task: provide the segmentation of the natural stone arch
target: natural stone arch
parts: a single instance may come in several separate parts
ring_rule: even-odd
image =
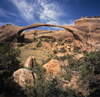
[[[81,41],[82,43],[83,41],[83,37],[78,33],[83,33],[77,29],[76,29],[71,26],[64,26],[58,25],[46,24],[40,23],[36,23],[31,25],[23,27],[22,28],[18,33],[20,35],[24,30],[38,27],[43,26],[54,27],[58,27],[63,28],[67,30],[73,34],[73,35],[77,37],[77,39]]]
[[[74,29],[74,25],[72,26],[73,25],[69,26],[65,26],[57,25],[48,24],[40,23],[36,23],[28,26],[22,27],[21,27],[9,24],[3,25],[4,26],[0,27],[0,31],[1,35],[0,36],[0,41],[7,40],[7,41],[10,40],[14,40],[16,43],[21,34],[24,30],[38,27],[43,26],[54,27],[58,27],[63,28],[67,30],[72,33],[74,37],[75,37],[83,43],[84,43],[84,40],[83,37],[79,34],[83,32],[79,30],[75,28]]]

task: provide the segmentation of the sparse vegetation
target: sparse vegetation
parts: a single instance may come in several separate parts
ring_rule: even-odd
[[[32,96],[37,97],[53,97],[51,96],[60,97],[67,97],[65,96],[72,97],[83,97],[78,93],[77,93],[71,89],[67,87],[66,90],[63,90],[63,86],[62,88],[63,85],[61,81],[57,78],[56,77],[55,81],[51,82],[53,81],[47,80],[45,79],[44,70],[44,69],[37,65],[37,66],[33,68],[34,73],[35,71],[39,71],[35,73],[39,76],[38,77],[35,81],[34,84],[34,86],[27,86],[25,92],[24,91],[25,95],[27,95],[29,97],[34,97]],[[68,76],[64,77],[70,79],[70,77],[68,73],[67,75]]]
[[[18,47],[21,47],[25,45],[21,42],[22,43],[18,44]]]
[[[52,31],[48,32],[51,33],[52,33]]]
[[[53,50],[53,53],[56,54],[57,52],[57,50]]]
[[[49,43],[50,41],[51,40],[47,38],[46,37],[44,41]]]
[[[69,73],[67,70],[65,74],[63,74],[59,75],[63,78],[65,79],[63,80],[69,80],[70,82],[71,77],[72,77],[70,73]]]
[[[68,54],[60,57],[56,56],[53,58],[61,61],[62,60],[71,59],[69,60],[73,59],[73,56],[72,56]]]
[[[83,52],[79,51],[81,49],[77,47],[74,47],[74,52],[77,53],[81,54]]]
[[[62,38],[61,38],[57,41],[62,42]]]
[[[96,51],[94,52],[86,53],[83,58],[83,60],[82,64],[83,68],[81,69],[81,73],[80,78],[82,82],[81,86],[84,86],[82,87],[87,86],[87,89],[91,96],[92,95],[100,95],[100,91],[99,93],[100,89],[100,80],[98,78],[100,74],[100,51]]]
[[[67,52],[66,51],[63,47],[60,51],[59,49],[58,52],[63,53]]]
[[[52,40],[52,43],[57,41],[56,40],[54,37]]]
[[[68,71],[67,71],[64,76],[65,81],[66,80],[70,80],[72,76],[71,75]]]
[[[16,90],[14,86],[15,86],[15,82],[14,84],[12,77],[13,72],[22,67],[22,65],[20,65],[20,61],[18,60],[17,59],[17,58],[20,54],[21,53],[19,49],[18,48],[16,49],[13,48],[8,45],[2,45],[4,46],[0,46],[0,95],[3,95],[0,97],[5,97],[5,95],[14,94],[16,94],[17,96],[18,90]],[[20,88],[19,89],[20,91]]]
[[[65,43],[71,44],[72,42],[72,40],[66,40]]]
[[[36,48],[29,48],[32,50],[36,50]]]
[[[29,39],[25,38],[24,41],[24,43],[31,43],[33,42]]]
[[[41,47],[42,45],[41,40],[39,40],[36,46],[37,47]]]

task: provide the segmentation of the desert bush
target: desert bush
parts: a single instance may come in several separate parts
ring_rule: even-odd
[[[36,47],[41,47],[42,45],[41,41],[39,41],[36,45]]]
[[[40,80],[36,79],[38,80],[35,80],[35,84],[34,87],[32,87],[30,86],[25,92],[28,96],[29,97],[82,97],[82,95],[78,93],[77,93],[73,90],[67,87],[66,90],[63,90],[63,87],[61,86],[63,86],[61,82],[59,82],[57,78],[56,81],[57,79],[57,83],[60,83],[58,84],[59,85],[55,84],[49,80],[47,80],[42,77],[42,79]]]
[[[71,75],[68,71],[67,71],[64,76],[65,81],[66,80],[70,80],[72,76]]]
[[[24,43],[31,43],[33,42],[29,39],[25,38],[24,41]]]
[[[83,51],[83,54],[89,53],[86,51],[87,50]]]
[[[53,50],[53,53],[56,54],[57,52],[57,50]]]
[[[46,61],[43,61],[43,65],[44,64],[50,61],[51,59],[51,58],[50,56],[47,60],[46,58]]]
[[[48,32],[51,33],[52,33],[52,31]]]
[[[36,64],[32,69],[33,72],[37,74],[37,78],[40,79],[41,79],[44,74],[46,70],[46,69],[42,67],[36,62]]]
[[[59,44],[62,45],[64,45],[64,43]]]
[[[67,52],[66,51],[63,47],[60,51],[59,49],[58,52],[63,53]]]
[[[29,48],[32,50],[36,50],[36,48]]]
[[[18,44],[18,47],[21,47],[25,45],[21,42],[22,43]]]
[[[66,40],[65,42],[69,44],[73,43],[72,42],[72,40]]]
[[[20,61],[16,58],[20,55],[21,52],[18,48],[16,49],[13,48],[8,45],[2,45],[4,46],[0,46],[0,94],[4,93],[4,95],[8,95],[8,94],[12,95],[12,94],[17,92],[14,86],[15,84],[13,81],[12,76],[13,72],[20,68],[21,67],[23,66],[20,65]],[[19,89],[20,91],[20,88]]]
[[[70,60],[74,57],[68,54],[60,57],[56,56],[53,58],[61,61],[62,59],[63,61],[67,59],[71,59]]]
[[[48,39],[46,37],[44,41],[49,43],[51,41]]]
[[[56,41],[56,39],[54,37],[52,40],[52,43]]]
[[[38,39],[34,38],[30,41],[34,42],[37,41],[37,40]]]
[[[28,47],[24,47],[24,49],[28,49]]]
[[[65,74],[63,74],[59,75],[65,79],[65,80],[69,80],[69,82],[72,76],[71,75],[67,70]]]
[[[81,73],[80,78],[82,82],[81,86],[87,85],[87,89],[88,89],[90,94],[93,94],[98,93],[98,95],[100,95],[99,90],[100,92],[100,80],[98,78],[100,74],[100,51],[94,51],[96,52],[85,53],[85,54],[83,58],[83,64],[82,62],[83,68],[82,67],[81,71],[80,75]]]
[[[73,70],[78,71],[81,69],[79,68],[78,67],[82,65],[82,62],[80,60],[76,60],[72,58],[68,60],[69,66],[69,68]]]
[[[62,42],[62,38],[61,38],[57,41]]]

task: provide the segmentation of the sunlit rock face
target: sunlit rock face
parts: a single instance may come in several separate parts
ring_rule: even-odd
[[[55,59],[50,60],[48,63],[47,63],[42,66],[43,67],[46,69],[46,74],[51,74],[51,73],[55,76],[59,75],[59,74],[67,72],[62,68],[62,66],[63,64],[59,61]]]
[[[26,85],[31,86],[29,85],[34,86],[34,81],[36,78],[36,74],[31,71],[31,70],[25,68],[21,68],[19,69],[13,73],[13,77],[15,82],[20,86],[23,88],[21,89],[25,89]]]

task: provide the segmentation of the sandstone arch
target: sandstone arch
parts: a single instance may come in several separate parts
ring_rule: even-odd
[[[17,41],[17,40],[21,34],[24,30],[38,27],[42,26],[55,27],[60,27],[68,30],[73,34],[78,36],[79,40],[83,41],[82,37],[76,32],[80,32],[78,30],[72,27],[68,26],[69,27],[65,26],[58,25],[46,24],[40,23],[36,23],[28,26],[22,27],[21,27],[9,24],[4,25],[0,27],[0,42],[6,40],[6,41],[10,41],[14,40]]]
[[[9,24],[4,25],[0,27],[0,42],[5,41],[3,40],[7,41],[11,41],[16,42],[18,41],[21,34],[24,30],[38,27],[42,26],[55,27],[59,27],[63,28],[67,30],[74,35],[72,36],[77,40],[78,38],[79,42],[80,40],[84,48],[86,48],[87,42],[88,40],[88,45],[92,45],[98,49],[99,47],[100,49],[100,41],[99,43],[100,39],[100,18],[82,18],[80,19],[79,19],[75,21],[75,25],[69,25],[71,26],[67,25],[63,26],[59,25],[46,24],[40,23],[36,23],[28,26],[22,27],[17,26]],[[92,37],[91,38],[89,41],[89,39],[87,40],[87,37]],[[86,37],[84,36],[88,36]],[[90,42],[91,40],[91,44]]]

